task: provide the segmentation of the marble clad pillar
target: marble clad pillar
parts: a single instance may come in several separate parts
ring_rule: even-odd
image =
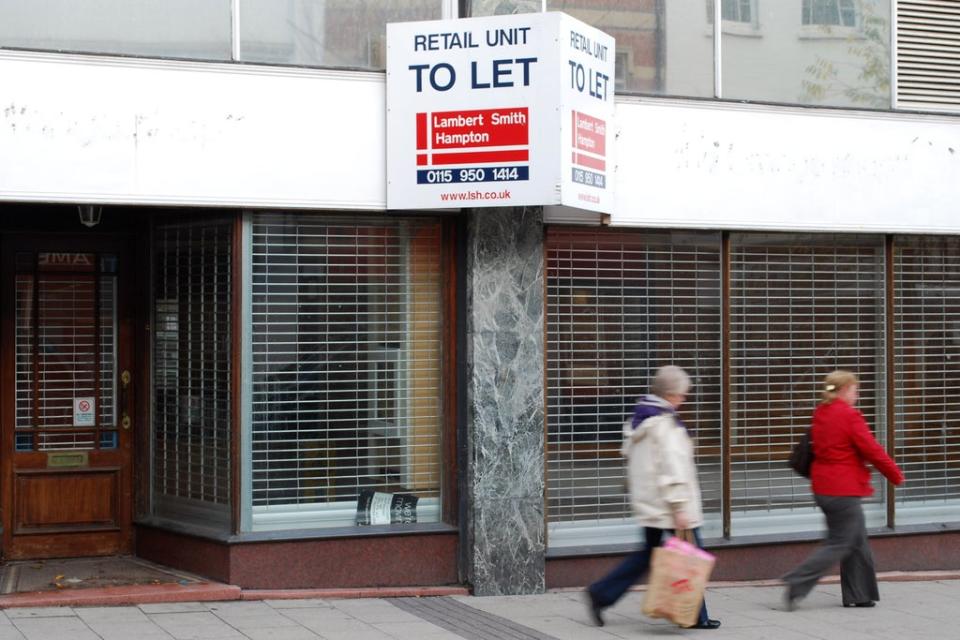
[[[468,459],[466,473],[467,507],[466,574],[477,595],[528,594],[545,591],[544,450],[544,234],[541,208],[475,209],[470,215],[467,257],[467,346]]]

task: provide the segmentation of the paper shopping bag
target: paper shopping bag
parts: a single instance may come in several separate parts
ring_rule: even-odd
[[[648,586],[643,603],[642,612],[651,618],[666,618],[682,626],[691,626],[696,624],[703,599],[704,590],[715,562],[715,557],[692,544],[671,536],[663,546],[653,549]]]

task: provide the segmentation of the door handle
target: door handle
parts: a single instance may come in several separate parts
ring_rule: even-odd
[[[132,376],[129,370],[122,370],[120,377],[121,386],[120,391],[120,404],[122,412],[121,416],[120,425],[124,430],[129,430],[132,424],[132,420],[128,412],[128,407],[129,391],[132,379]]]

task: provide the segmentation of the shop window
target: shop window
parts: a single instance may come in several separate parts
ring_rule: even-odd
[[[548,545],[552,548],[635,542],[636,532],[626,493],[624,464],[619,453],[622,423],[657,365],[672,361],[692,371],[694,392],[680,413],[693,428],[705,508],[707,537],[720,537],[721,510],[728,512],[731,537],[812,533],[822,529],[822,514],[816,509],[807,479],[798,476],[785,464],[791,448],[810,423],[824,375],[837,368],[853,370],[861,381],[859,408],[881,445],[889,438],[888,400],[892,400],[895,456],[908,478],[895,492],[896,525],[955,522],[960,504],[960,323],[960,238],[938,236],[894,237],[893,266],[887,266],[884,236],[731,232],[725,259],[717,235],[649,231],[613,232],[550,227],[547,234],[547,440],[546,444]],[[864,500],[868,527],[887,525],[888,488],[881,475],[873,473],[874,495]],[[728,322],[721,333],[720,263],[729,262]],[[887,363],[887,305],[892,305],[893,360]],[[729,354],[726,393],[721,395],[721,351]],[[729,417],[726,440],[721,443],[722,406]],[[724,486],[722,456],[728,457],[729,485]],[[892,376],[893,399],[887,396],[888,379]]]
[[[252,530],[265,530],[436,522],[440,520],[442,402],[442,283],[439,222],[421,219],[346,219],[329,216],[255,214],[252,224],[252,321],[251,510]]]
[[[719,536],[720,494],[720,234],[673,232],[618,233],[549,228],[547,242],[547,516],[550,548],[608,543],[635,543],[637,532],[626,491],[624,463],[620,455],[623,425],[637,397],[647,392],[651,375],[662,364],[677,364],[689,370],[695,385],[681,415],[694,432],[709,535]]]
[[[809,424],[823,377],[835,368],[855,371],[861,382],[860,408],[881,444],[885,440],[884,387],[884,253],[882,237],[775,234],[734,234],[731,239],[730,328],[730,392],[731,438],[730,442],[732,534],[737,535],[819,530],[823,523],[809,490],[809,481],[796,475],[784,462],[792,445]],[[876,495],[864,501],[870,525],[885,524],[884,485],[874,476]]]
[[[153,472],[153,514],[161,518],[224,529],[230,527],[231,481],[232,369],[232,254],[233,220],[160,224],[154,231],[153,270]]]
[[[896,436],[895,458],[905,473],[906,482],[896,489],[896,521],[898,525],[939,522],[954,522],[960,519],[960,238],[954,237],[896,237],[894,258],[895,326],[895,414]]]

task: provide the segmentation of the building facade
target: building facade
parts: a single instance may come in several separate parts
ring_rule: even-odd
[[[218,0],[196,3],[3,4],[0,8],[0,278],[0,504],[6,560],[129,553],[249,588],[470,585],[477,594],[526,593],[587,583],[639,540],[629,512],[619,448],[620,425],[656,367],[671,362],[689,369],[696,384],[683,416],[695,433],[707,521],[704,531],[721,579],[776,578],[815,542],[822,526],[806,484],[786,467],[787,452],[807,424],[823,374],[842,366],[860,374],[863,410],[878,438],[902,465],[908,481],[896,490],[879,480],[865,510],[881,569],[960,568],[960,244],[960,7],[928,0],[537,1],[273,2]],[[560,207],[482,208],[403,212],[386,209],[384,35],[387,22],[544,10],[565,11],[617,38],[616,209],[606,216]]]

